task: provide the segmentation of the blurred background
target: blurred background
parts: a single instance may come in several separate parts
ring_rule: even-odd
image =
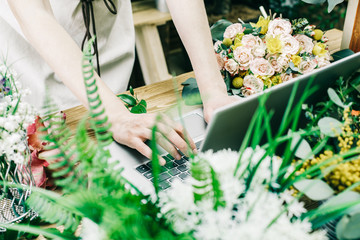
[[[204,0],[210,26],[220,19],[226,19],[235,23],[240,18],[246,22],[256,22],[260,14],[259,7],[263,6],[267,12],[277,13],[278,17],[281,13],[284,18],[294,19],[299,18],[307,18],[311,24],[315,25],[322,30],[327,30],[335,28],[342,30],[346,12],[347,0],[335,7],[330,15],[327,11],[327,3],[316,5],[312,5],[305,3],[300,0]],[[170,74],[180,75],[180,74],[192,71],[191,65],[180,39],[172,22],[168,21],[165,25],[158,26],[158,28],[168,68]],[[137,57],[129,86],[137,87],[144,85],[141,69]],[[138,6],[153,1],[155,6],[155,0],[131,0]]]

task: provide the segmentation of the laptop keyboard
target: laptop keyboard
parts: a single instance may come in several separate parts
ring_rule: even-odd
[[[175,179],[184,180],[190,175],[189,170],[189,160],[186,156],[182,156],[181,160],[175,160],[169,153],[168,155],[161,156],[166,160],[166,164],[160,168],[161,173],[159,175],[159,186],[162,191],[170,187],[171,187],[171,182],[175,180]],[[152,166],[152,162],[149,161],[137,167],[136,170],[149,180],[153,182]]]

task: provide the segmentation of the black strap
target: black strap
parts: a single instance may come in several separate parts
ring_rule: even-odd
[[[95,36],[97,36],[96,33],[96,29],[94,11],[92,1],[94,0],[80,0],[82,4],[82,10],[84,22],[86,30],[81,46],[82,50],[84,49],[85,42],[91,39],[92,37],[90,29],[90,21],[92,24],[92,31]],[[97,63],[97,72],[100,77],[100,73],[99,56],[98,51],[97,38],[95,38],[93,43],[93,47],[94,51],[92,54],[95,55]],[[109,11],[113,14],[117,14],[117,10],[115,5],[113,1],[111,0],[103,0],[105,5]]]

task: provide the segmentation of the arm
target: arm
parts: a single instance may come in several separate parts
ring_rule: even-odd
[[[21,27],[24,34],[30,43],[38,52],[63,82],[86,107],[87,105],[87,99],[84,86],[82,72],[82,51],[69,35],[56,20],[53,14],[48,0],[8,0],[8,3]],[[130,147],[134,148],[147,157],[151,158],[151,149],[143,142],[151,137],[151,129],[155,121],[155,114],[131,114],[117,97],[101,79],[98,75],[96,75],[98,88],[98,92],[102,100],[107,115],[112,125],[111,131],[115,140]],[[159,143],[174,156],[178,158],[181,157],[173,145],[175,145],[185,153],[187,146],[184,140],[183,130],[181,126],[173,124],[159,124]],[[192,147],[195,148],[195,144],[191,141]],[[162,136],[166,136],[169,140],[168,141]]]
[[[203,0],[167,0],[168,7],[171,13],[175,25],[188,54],[193,67],[204,106],[205,119],[209,121],[214,110],[219,107],[236,101],[236,98],[232,97],[228,97],[226,86],[221,76],[215,56],[213,48],[212,40],[204,4]]]

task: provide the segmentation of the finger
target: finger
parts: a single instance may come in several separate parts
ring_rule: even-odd
[[[135,149],[147,158],[152,160],[152,152],[151,148],[142,141],[139,139],[135,139],[137,140],[133,140],[132,148],[133,147]],[[165,165],[166,161],[160,156],[158,156],[159,162],[161,166]]]
[[[159,132],[157,132],[156,135],[156,140],[157,144],[158,144],[166,151],[176,159],[179,160],[181,159],[181,156],[176,148],[168,139],[168,138],[163,135]]]

